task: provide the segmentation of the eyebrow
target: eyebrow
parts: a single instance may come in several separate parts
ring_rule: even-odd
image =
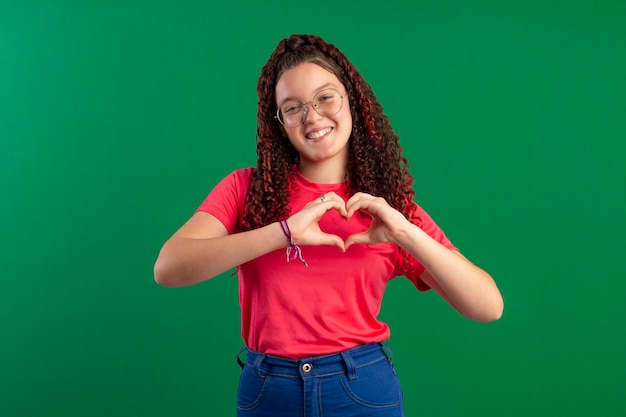
[[[333,88],[338,89],[338,88],[334,83],[330,82],[328,82],[317,88],[313,90],[313,96],[318,93],[318,92],[328,88]],[[294,97],[290,96],[285,98],[278,104],[278,108],[279,107],[287,101],[292,100],[300,101],[300,100]]]

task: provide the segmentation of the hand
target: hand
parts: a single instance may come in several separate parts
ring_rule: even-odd
[[[324,198],[318,198],[310,202],[297,213],[291,216],[287,221],[293,240],[299,245],[310,245],[314,246],[325,245],[330,245],[339,247],[345,252],[345,243],[339,236],[323,232],[320,228],[318,222],[329,210],[337,210],[341,216],[348,218],[348,213],[345,201],[334,192],[324,194]]]
[[[353,214],[359,210],[364,211],[372,216],[372,222],[368,230],[364,232],[354,234],[348,237],[344,244],[346,249],[353,244],[373,244],[387,242],[391,242],[398,244],[397,237],[399,232],[405,230],[410,224],[403,214],[389,205],[384,198],[376,197],[366,193],[357,193],[350,198],[346,204],[347,213],[346,217],[349,219]]]

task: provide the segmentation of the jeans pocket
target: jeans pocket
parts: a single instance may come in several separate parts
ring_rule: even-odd
[[[402,406],[402,391],[399,380],[389,360],[382,359],[374,363],[361,367],[357,368],[357,377],[353,379],[349,379],[346,375],[341,375],[340,380],[345,392],[354,402],[366,407],[375,408],[384,408]]]
[[[241,410],[252,410],[258,407],[262,403],[271,382],[271,376],[262,376],[252,367],[248,365],[245,365],[240,376],[237,400],[237,408]]]

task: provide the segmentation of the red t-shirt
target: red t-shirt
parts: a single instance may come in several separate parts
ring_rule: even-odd
[[[360,345],[383,341],[390,337],[389,325],[377,319],[386,285],[394,277],[403,275],[410,279],[420,291],[429,289],[418,278],[425,268],[413,258],[403,267],[403,258],[397,246],[388,242],[375,245],[353,245],[344,253],[335,246],[301,246],[303,256],[309,265],[307,269],[299,260],[287,262],[285,249],[273,251],[238,267],[242,336],[248,347],[256,351],[295,359],[304,357],[334,353]],[[210,213],[222,222],[230,234],[237,233],[243,210],[253,167],[232,172],[213,189],[198,210]],[[346,184],[318,184],[308,181],[297,172],[295,186],[291,192],[290,211],[294,213],[324,193],[334,192],[347,201]],[[324,232],[336,234],[345,240],[351,234],[367,230],[371,222],[371,218],[356,214],[348,222],[334,210],[329,210],[318,223]],[[421,221],[420,227],[434,239],[451,249],[456,249],[427,213],[417,206],[417,214]]]

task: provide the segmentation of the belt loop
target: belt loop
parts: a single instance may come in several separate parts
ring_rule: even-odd
[[[390,365],[393,371],[394,375],[396,374],[396,370],[393,361],[392,349],[386,344],[382,341],[380,344],[382,352],[384,353],[387,358]]]
[[[391,362],[393,358],[392,350],[386,343],[382,342],[380,343],[381,349],[389,361]]]
[[[242,352],[247,351],[247,359],[251,356],[255,358],[254,359],[251,365],[254,369],[258,376],[262,378],[263,377],[260,372],[260,367],[262,363],[265,358],[265,354],[253,352],[251,352],[246,346],[238,351],[237,358],[237,362],[242,369],[243,370],[245,363],[242,361],[241,356]],[[249,354],[252,353],[252,355]]]
[[[243,352],[247,350],[247,349],[245,346],[238,351],[236,359],[238,364],[241,368],[243,371],[244,366],[244,362],[242,361],[240,357]]]
[[[354,360],[348,351],[342,351],[341,354],[342,357],[346,366],[346,370],[349,380],[353,380],[357,378],[356,367]]]
[[[262,362],[263,362],[266,356],[265,354],[261,353],[256,353],[256,356],[254,360],[252,365],[255,370],[255,371],[260,378],[264,378],[260,371]]]

